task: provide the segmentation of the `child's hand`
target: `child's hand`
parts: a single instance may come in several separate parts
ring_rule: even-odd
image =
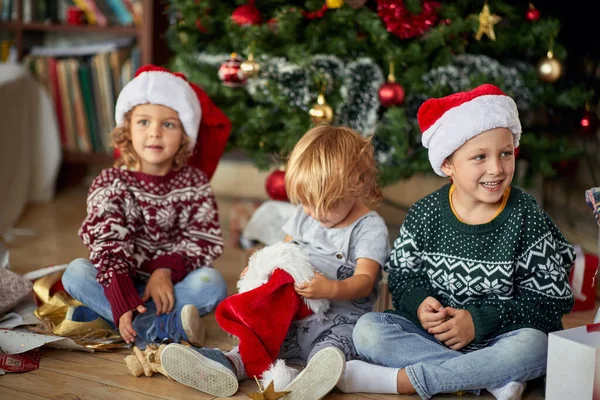
[[[417,316],[422,326],[426,330],[438,326],[446,321],[448,316],[446,310],[443,306],[438,300],[433,297],[429,296],[421,303],[417,310]]]
[[[132,326],[133,310],[129,310],[121,315],[119,319],[119,326],[118,326],[121,337],[124,339],[126,343],[133,343],[137,334]],[[146,313],[146,308],[142,305],[140,305],[135,308],[140,313]]]
[[[173,284],[171,280],[171,270],[166,268],[159,268],[152,273],[146,287],[141,300],[145,302],[151,297],[155,303],[157,311],[156,315],[160,315],[164,313],[168,313],[172,311],[175,303],[173,287]]]
[[[338,281],[333,281],[328,279],[323,275],[315,271],[313,278],[308,282],[304,282],[295,287],[296,292],[303,297],[309,299],[328,299],[333,297],[333,293],[335,289],[335,285]]]
[[[472,342],[475,338],[475,329],[471,314],[466,310],[461,310],[451,307],[445,307],[450,319],[438,326],[429,329],[428,332],[434,335],[437,340],[444,343],[448,347],[454,350],[459,350]]]
[[[249,267],[247,265],[242,272],[241,271],[240,278],[244,277],[247,272]]]

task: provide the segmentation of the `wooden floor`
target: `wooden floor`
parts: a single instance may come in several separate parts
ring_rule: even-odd
[[[63,400],[88,399],[208,399],[214,398],[158,375],[151,378],[144,377],[136,378],[129,374],[123,361],[128,352],[112,353],[101,352],[89,353],[54,350],[43,350],[40,368],[35,371],[19,374],[9,374],[0,377],[0,399],[59,399]],[[87,257],[87,252],[77,236],[77,230],[85,215],[86,187],[74,187],[59,193],[55,201],[49,204],[29,207],[17,227],[34,231],[32,236],[18,236],[14,242],[9,244],[12,268],[20,274],[45,266],[66,263],[78,257]],[[237,278],[244,265],[243,254],[240,250],[228,245],[223,256],[214,265],[227,279],[230,294],[234,292]],[[209,318],[209,338],[207,346],[229,349],[234,344],[217,326],[213,318]],[[402,396],[362,394],[358,395],[344,395],[334,390],[326,399],[348,400],[353,399],[417,399],[417,396]],[[595,310],[567,315],[564,321],[567,328],[592,322]],[[229,235],[228,224],[231,199],[219,198],[220,213],[226,239]],[[232,398],[249,399],[248,394],[258,390],[254,381],[248,380],[241,384],[239,392]],[[543,399],[543,386],[540,382],[529,386],[523,399]],[[459,398],[453,395],[437,395],[435,399]],[[479,399],[494,399],[486,391]],[[476,398],[467,395],[461,398]]]

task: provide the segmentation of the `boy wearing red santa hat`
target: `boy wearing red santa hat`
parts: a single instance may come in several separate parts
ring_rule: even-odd
[[[452,182],[413,205],[406,217],[385,268],[389,273],[389,286],[395,310],[384,313],[368,313],[359,320],[353,334],[355,345],[363,361],[350,361],[338,388],[345,392],[365,392],[415,394],[426,400],[438,393],[487,389],[500,400],[520,399],[526,381],[544,375],[546,366],[548,333],[562,329],[562,318],[574,305],[568,278],[575,256],[574,251],[545,212],[540,209],[532,196],[511,185],[515,167],[514,152],[519,143],[521,127],[515,102],[496,86],[485,84],[472,90],[426,101],[419,109],[418,118],[432,167],[438,175],[451,177]]]

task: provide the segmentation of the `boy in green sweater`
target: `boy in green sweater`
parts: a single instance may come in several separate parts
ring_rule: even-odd
[[[486,84],[469,91],[426,101],[419,110],[418,117],[431,164],[437,175],[450,177],[452,182],[416,203],[409,211],[385,268],[389,273],[389,286],[395,310],[383,313],[369,313],[360,318],[353,333],[356,348],[362,360],[350,361],[337,387],[344,392],[359,392],[417,394],[424,400],[443,392],[471,391],[476,393],[485,388],[500,400],[520,399],[527,381],[545,374],[547,351],[547,333],[562,329],[562,316],[570,311],[574,302],[568,279],[575,256],[574,251],[545,212],[539,208],[533,197],[511,185],[515,167],[514,149],[519,145],[521,127],[515,102],[495,86]]]

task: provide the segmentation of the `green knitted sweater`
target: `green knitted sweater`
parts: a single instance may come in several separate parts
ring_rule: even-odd
[[[575,257],[573,250],[548,215],[539,208],[534,197],[513,186],[504,210],[489,223],[478,225],[464,224],[453,214],[449,200],[450,183],[436,192],[422,199],[411,207],[385,267],[395,312],[411,320],[419,326],[416,310],[426,297],[433,296],[444,305],[467,310],[472,314],[476,335],[473,345],[482,345],[499,334],[522,328],[534,328],[546,333],[562,329],[562,316],[571,310],[574,300],[568,279]]]

